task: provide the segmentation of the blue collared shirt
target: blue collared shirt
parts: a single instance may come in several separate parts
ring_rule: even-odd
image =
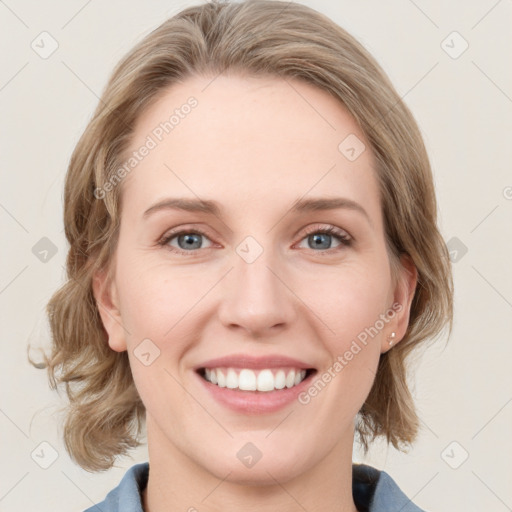
[[[353,500],[359,512],[426,512],[414,504],[400,489],[391,477],[385,472],[364,464],[353,464]],[[142,493],[147,484],[149,472],[149,463],[141,463],[131,467],[126,473],[118,486],[108,493],[104,501],[83,512],[143,512],[142,503]]]

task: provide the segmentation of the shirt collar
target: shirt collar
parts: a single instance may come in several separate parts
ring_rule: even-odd
[[[425,512],[414,504],[401,490],[391,477],[386,472],[364,464],[353,464],[353,495],[355,504],[360,512]],[[142,492],[147,484],[149,472],[149,462],[133,465],[125,474],[119,485],[108,494],[104,501],[83,512],[143,512],[142,503]]]

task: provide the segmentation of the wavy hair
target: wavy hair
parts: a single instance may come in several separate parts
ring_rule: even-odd
[[[249,0],[238,3],[210,2],[182,10],[147,35],[117,64],[102,94],[96,110],[73,151],[67,171],[64,196],[64,227],[69,246],[66,263],[66,281],[46,305],[52,336],[51,354],[44,356],[51,388],[64,385],[69,399],[63,433],[66,448],[73,459],[87,471],[108,470],[118,457],[138,445],[146,412],[134,384],[127,354],[111,350],[92,290],[93,275],[100,270],[108,272],[119,234],[122,186],[115,187],[100,200],[94,192],[111,182],[123,161],[122,155],[129,145],[136,120],[163,91],[193,75],[214,76],[226,72],[300,79],[334,95],[358,123],[368,140],[376,160],[385,232],[394,276],[401,253],[409,255],[418,271],[418,280],[411,306],[409,326],[403,340],[380,357],[377,375],[367,399],[359,412],[355,431],[366,454],[371,440],[381,435],[397,449],[404,450],[417,438],[419,420],[407,381],[407,356],[424,341],[438,337],[448,323],[451,333],[453,318],[453,284],[448,251],[437,226],[437,207],[432,172],[420,131],[411,113],[377,62],[356,39],[322,13],[298,3],[275,0]]]

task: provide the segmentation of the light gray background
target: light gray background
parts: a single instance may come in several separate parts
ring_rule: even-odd
[[[302,2],[326,14],[358,38],[380,62],[415,115],[423,133],[435,174],[442,234],[447,242],[467,246],[467,253],[454,253],[455,303],[455,328],[447,346],[443,340],[422,356],[411,381],[424,428],[414,449],[405,456],[379,442],[365,460],[356,450],[354,458],[388,471],[414,503],[430,511],[512,511],[512,433],[511,330],[512,326],[511,231],[512,209],[511,139],[512,110],[511,25],[512,2],[508,0],[436,1],[417,0],[361,1],[309,0]],[[3,323],[0,415],[1,445],[0,511],[80,511],[99,501],[116,485],[128,467],[147,458],[144,446],[109,472],[89,475],[71,462],[62,443],[57,409],[63,402],[48,387],[45,372],[29,366],[26,359],[27,341],[45,346],[44,305],[63,280],[67,246],[62,230],[62,189],[67,164],[73,148],[91,116],[113,66],[138,41],[167,18],[193,2],[179,1],[26,1],[0,0],[0,35],[3,61],[0,69],[1,149],[0,217],[3,247],[0,269],[0,305]],[[31,48],[32,41],[48,49],[50,43],[40,43],[42,31],[48,31],[60,46],[45,60]],[[32,248],[45,236],[56,246],[57,253],[46,260]],[[470,45],[457,59],[464,44],[455,31]]]

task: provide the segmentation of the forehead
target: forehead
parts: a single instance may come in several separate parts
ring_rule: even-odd
[[[372,153],[363,132],[339,100],[323,90],[299,80],[274,77],[262,78],[221,75],[217,77],[191,77],[162,91],[156,100],[139,116],[126,158],[135,152],[144,153],[123,182],[123,206],[142,212],[152,203],[167,196],[212,199],[232,209],[234,215],[244,211],[268,209],[272,205],[289,205],[304,196],[343,196],[362,203],[372,216],[379,216],[379,195]],[[141,151],[144,146],[151,149]]]

